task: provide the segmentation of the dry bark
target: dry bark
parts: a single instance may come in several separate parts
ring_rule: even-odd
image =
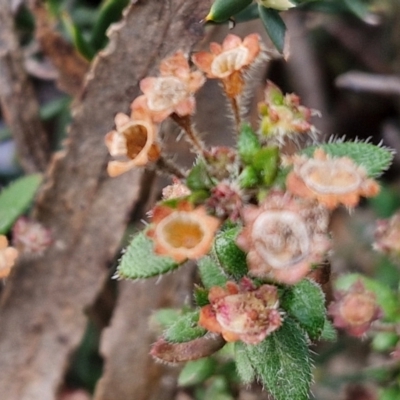
[[[50,156],[50,150],[49,141],[39,116],[39,106],[31,83],[23,66],[23,58],[14,27],[10,0],[0,0],[0,101],[3,117],[12,132],[16,144],[20,163],[26,172],[30,173],[45,170]]]
[[[138,83],[145,76],[153,73],[161,58],[179,48],[187,49],[202,36],[202,27],[199,21],[204,15],[210,3],[184,0],[144,0],[135,2],[126,13],[125,21],[113,30],[110,46],[94,62],[80,99],[76,103],[73,110],[73,120],[65,153],[58,156],[53,162],[34,208],[34,216],[52,230],[55,240],[53,245],[43,256],[33,259],[22,258],[12,273],[1,299],[0,316],[2,327],[0,334],[0,391],[2,400],[53,400],[71,353],[80,341],[86,324],[85,310],[92,304],[108,276],[107,265],[117,249],[132,205],[140,194],[142,172],[133,171],[113,180],[104,175],[108,156],[103,142],[104,134],[112,128],[114,114],[119,111],[128,111],[130,101],[139,94]],[[137,308],[149,306],[138,304]]]

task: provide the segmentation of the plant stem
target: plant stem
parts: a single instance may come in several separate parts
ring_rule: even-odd
[[[240,131],[241,120],[239,106],[236,95],[235,97],[229,97],[231,104],[235,120],[236,126],[236,131],[238,135]]]
[[[178,178],[185,178],[187,175],[180,167],[171,160],[167,159],[162,156],[157,160],[156,165],[156,167],[160,172],[175,176]]]

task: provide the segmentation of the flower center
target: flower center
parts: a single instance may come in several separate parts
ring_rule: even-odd
[[[235,71],[239,70],[245,66],[248,55],[248,49],[242,46],[224,52],[215,57],[211,65],[211,71],[213,75],[220,78],[224,78],[230,75]]]
[[[329,194],[343,194],[351,192],[357,189],[361,184],[361,177],[355,166],[350,165],[347,163],[340,164],[341,160],[328,160],[324,161],[311,159],[299,168],[299,174],[310,189],[318,193]]]
[[[158,229],[161,234],[160,236],[167,246],[178,248],[193,249],[201,243],[204,237],[204,231],[198,222],[189,214],[185,212],[176,212],[165,218],[158,226]]]
[[[148,132],[147,128],[143,125],[139,124],[135,124],[126,128],[123,132],[126,142],[126,153],[129,158],[135,159],[139,153],[143,150],[148,141]]]
[[[293,212],[287,211],[268,211],[261,214],[256,220],[253,226],[252,237],[257,252],[262,259],[274,268],[279,269],[285,268],[297,263],[303,259],[308,255],[310,248],[310,241],[306,225],[300,216]]]
[[[153,111],[162,111],[169,108],[177,105],[189,95],[187,86],[182,81],[177,78],[173,77],[161,77],[157,78],[156,82],[152,91],[147,95],[148,99],[148,104],[149,108]]]

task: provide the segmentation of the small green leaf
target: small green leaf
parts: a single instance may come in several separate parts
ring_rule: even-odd
[[[363,283],[366,289],[373,292],[376,296],[377,302],[382,309],[386,320],[393,321],[400,321],[400,307],[397,296],[394,291],[385,285],[373,279],[365,277],[364,275],[354,273],[340,276],[335,282],[334,286],[336,290],[346,291],[355,283],[359,280]]]
[[[195,285],[194,292],[194,300],[197,306],[202,307],[208,304],[209,304],[208,295],[209,291],[203,287],[201,287],[197,285]]]
[[[241,250],[236,244],[235,241],[237,236],[242,229],[240,226],[238,226],[218,233],[214,242],[213,253],[221,267],[226,273],[232,276],[236,279],[239,279],[246,275],[248,271],[246,259],[246,253]]]
[[[166,328],[172,325],[180,315],[180,311],[176,309],[170,308],[163,308],[165,309],[160,309],[156,311],[152,314],[151,319],[155,321],[158,325],[160,325],[164,328]]]
[[[122,12],[124,8],[129,4],[129,0],[105,0],[102,4],[97,18],[93,28],[90,43],[93,48],[97,51],[103,48],[107,44],[107,39],[106,32],[110,25],[115,22],[119,20],[122,16]]]
[[[304,278],[302,281],[286,289],[280,301],[281,307],[292,317],[293,317],[308,334],[311,340],[317,340],[322,333],[325,322],[326,311],[325,306],[325,297],[320,287],[314,282]]]
[[[235,359],[237,372],[243,384],[250,384],[255,380],[256,374],[253,367],[247,354],[246,348],[244,347],[244,343],[240,341],[235,342]]]
[[[256,3],[252,4],[251,4],[247,7],[238,13],[234,15],[234,21],[238,23],[245,22],[256,19],[259,19],[260,15],[259,17],[258,4]]]
[[[275,400],[309,400],[309,391],[312,378],[311,369],[312,364],[305,335],[299,326],[290,318],[286,318],[281,328],[267,337],[264,341],[257,345],[244,345],[246,353],[256,373],[258,379],[273,396]]]
[[[328,341],[335,342],[337,339],[337,331],[334,327],[332,323],[327,319],[325,319],[324,326],[320,335],[319,340],[324,341]]]
[[[231,391],[228,384],[227,379],[223,376],[215,376],[212,380],[210,384],[207,388],[205,394],[204,399],[209,400],[234,400],[234,397],[230,393]]]
[[[198,262],[199,272],[201,280],[205,288],[209,289],[214,286],[225,286],[228,279],[224,274],[220,267],[217,264],[210,256],[205,256]]]
[[[228,20],[233,16],[243,10],[251,4],[253,0],[215,0],[211,7],[209,12],[205,19],[206,21],[210,21],[218,23],[224,22]]]
[[[189,173],[188,177],[186,179],[186,184],[189,189],[193,191],[201,191],[210,189],[214,185],[208,173],[206,164],[200,160],[194,166]]]
[[[301,152],[311,157],[312,157],[316,148],[322,148],[328,155],[335,157],[342,157],[346,156],[352,159],[357,164],[365,168],[369,177],[376,177],[382,174],[385,170],[389,168],[392,162],[394,156],[393,151],[384,147],[374,145],[368,142],[333,142],[316,146],[312,146],[305,149]]]
[[[255,169],[259,171],[264,184],[268,185],[272,184],[276,176],[278,171],[279,157],[279,148],[275,146],[271,146],[269,147],[265,147],[260,150],[253,156],[252,165]]]
[[[246,166],[242,171],[238,177],[240,186],[242,188],[250,188],[254,187],[259,183],[260,179],[260,178],[256,170],[251,166]]]
[[[393,350],[399,340],[399,335],[394,332],[378,332],[374,337],[371,344],[373,350],[381,352],[392,350]]]
[[[153,248],[153,241],[142,232],[141,232],[136,235],[128,246],[119,263],[116,275],[121,278],[134,279],[148,278],[169,272],[181,265],[172,259],[172,258],[155,254]]]
[[[216,367],[216,361],[211,358],[204,358],[196,360],[187,362],[184,367],[181,371],[178,378],[178,386],[191,386],[199,384],[203,382],[214,374]]]
[[[18,217],[22,215],[29,207],[42,180],[42,174],[35,174],[20,178],[15,181],[5,188],[0,193],[0,234],[4,234],[8,232]]]
[[[190,341],[196,339],[205,335],[207,331],[203,328],[198,325],[199,315],[199,310],[188,312],[179,317],[164,333],[164,337],[166,341],[174,343],[181,343]]]
[[[349,10],[360,19],[364,19],[368,14],[369,11],[367,5],[361,0],[343,0],[344,3]]]
[[[261,148],[258,138],[256,134],[249,124],[243,124],[241,128],[238,140],[238,152],[243,162],[247,164],[251,164],[254,156]]]
[[[268,8],[266,8],[259,4],[259,13],[260,17],[269,36],[272,42],[280,53],[282,54],[284,49],[285,34],[286,30],[286,26],[284,22],[280,16],[278,11]]]

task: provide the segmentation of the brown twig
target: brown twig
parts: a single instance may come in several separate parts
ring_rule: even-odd
[[[14,137],[20,162],[24,170],[29,173],[45,170],[50,156],[49,140],[39,117],[39,105],[35,95],[33,87],[23,67],[23,57],[14,28],[13,17],[10,6],[10,0],[0,0],[0,100],[3,116]]]

